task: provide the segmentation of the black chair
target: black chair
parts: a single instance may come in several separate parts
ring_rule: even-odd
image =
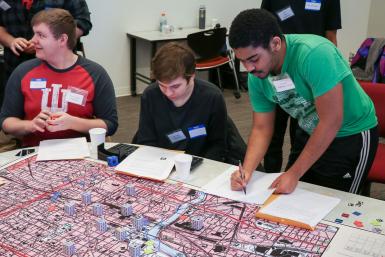
[[[238,79],[237,74],[234,63],[234,59],[231,50],[227,50],[226,43],[226,37],[227,29],[224,27],[220,28],[216,28],[190,34],[187,37],[187,41],[188,45],[194,52],[196,56],[196,70],[203,70],[216,69],[218,76],[218,82],[220,89],[223,89],[222,85],[220,72],[219,67],[226,64],[229,64],[231,69],[233,72],[236,88],[234,91],[234,95],[237,99],[240,98],[240,92]]]

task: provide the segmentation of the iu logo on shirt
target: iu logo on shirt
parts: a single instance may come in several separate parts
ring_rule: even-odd
[[[52,112],[67,112],[68,108],[68,103],[67,96],[70,91],[71,90],[65,89],[61,89],[62,85],[60,84],[52,84],[52,88],[47,88],[41,89],[43,93],[41,101],[41,110],[46,110]],[[51,103],[49,107],[48,102],[49,96],[51,92],[52,90],[52,94]],[[61,103],[59,106],[59,97],[61,93]]]

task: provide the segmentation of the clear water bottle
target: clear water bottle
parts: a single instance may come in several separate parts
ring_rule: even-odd
[[[159,31],[162,32],[163,32],[163,28],[166,24],[167,26],[167,18],[165,13],[163,13],[165,12],[161,13],[159,27]]]
[[[201,5],[199,9],[199,29],[205,29],[206,17],[206,9],[204,5]]]

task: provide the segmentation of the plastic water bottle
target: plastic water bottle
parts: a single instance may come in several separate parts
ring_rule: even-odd
[[[166,24],[167,26],[167,20],[166,15],[163,11],[163,13],[161,13],[159,27],[159,31],[162,32],[163,32],[163,28]]]
[[[199,9],[199,29],[205,29],[206,17],[206,9],[204,5],[201,5]]]

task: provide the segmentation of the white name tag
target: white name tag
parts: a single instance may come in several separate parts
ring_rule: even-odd
[[[31,79],[30,84],[30,89],[44,89],[46,88],[47,80],[48,79],[42,78],[38,78],[36,79]]]
[[[3,0],[1,0],[0,3],[0,8],[5,11],[6,11],[12,7],[8,4],[8,3]]]
[[[167,135],[167,136],[170,141],[170,142],[174,144],[175,143],[186,139],[186,137],[182,130],[178,130],[176,131],[171,133]]]
[[[66,98],[67,102],[72,103],[79,105],[83,105],[84,101],[84,95],[69,91],[66,96]]]
[[[319,0],[306,0],[305,9],[305,10],[316,11],[320,11],[321,7],[321,1]]]
[[[289,7],[283,9],[279,11],[277,11],[277,14],[280,20],[283,21],[284,21],[289,18],[295,15],[294,14],[294,13],[290,6],[287,6]]]
[[[207,135],[205,126],[202,124],[192,127],[188,128],[190,138],[193,138],[205,136]]]
[[[271,82],[272,82],[277,92],[281,92],[293,89],[295,88],[295,86],[292,80],[289,76],[289,75],[286,74],[284,75],[273,77],[271,78]]]

